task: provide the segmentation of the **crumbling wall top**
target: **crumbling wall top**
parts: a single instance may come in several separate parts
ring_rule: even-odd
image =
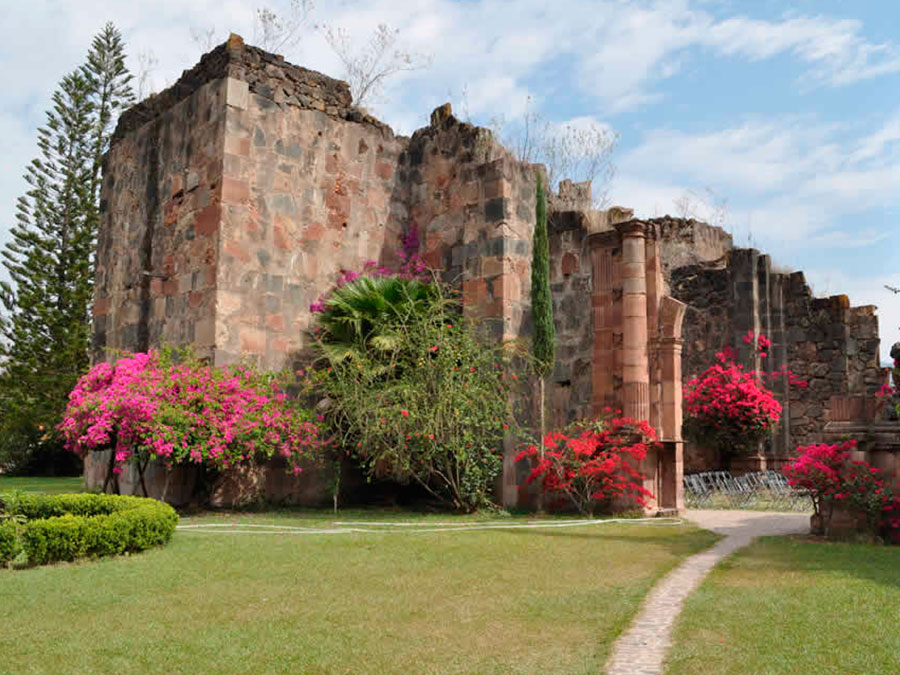
[[[394,136],[390,128],[354,105],[348,84],[315,71],[288,63],[283,57],[246,44],[239,35],[232,34],[227,41],[202,56],[198,64],[184,72],[175,84],[161,92],[151,96],[121,114],[112,139],[112,143],[162,114],[180,101],[188,97],[208,82],[222,78],[230,77],[247,83],[250,91],[279,106],[286,105],[320,111],[332,117],[374,125],[388,135]]]

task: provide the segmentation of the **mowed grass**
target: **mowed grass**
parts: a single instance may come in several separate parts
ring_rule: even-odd
[[[24,477],[0,475],[0,494],[18,490],[26,492],[61,493],[76,493],[84,491],[84,482],[82,477]]]
[[[625,628],[650,586],[684,557],[711,545],[717,536],[688,525],[669,526],[613,523],[570,528],[427,533],[401,532],[324,535],[205,533],[180,530],[167,547],[128,557],[24,570],[0,570],[0,669],[7,672],[326,673],[594,673],[601,669],[614,639]],[[334,517],[325,512],[253,514],[215,514],[183,519],[183,524],[272,524],[309,527],[330,524]],[[341,520],[416,520],[422,522],[470,522],[477,519],[375,512],[340,513]],[[504,518],[503,523],[522,523],[525,518]]]
[[[720,564],[689,599],[679,619],[668,663],[668,673],[900,673],[900,548],[857,544],[824,543],[787,538],[763,538]]]

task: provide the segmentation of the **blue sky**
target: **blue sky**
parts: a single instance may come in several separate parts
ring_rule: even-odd
[[[542,0],[387,0],[327,2],[320,0],[297,46],[284,53],[289,60],[340,77],[341,65],[312,23],[343,28],[360,44],[380,21],[399,29],[404,49],[431,56],[430,68],[400,74],[391,81],[372,111],[403,134],[425,124],[432,108],[448,100],[480,124],[502,116],[511,129],[527,108],[556,123],[591,120],[620,134],[613,158],[617,172],[608,187],[609,200],[647,216],[680,213],[686,202],[698,217],[722,215],[709,206],[724,203],[725,223],[739,245],[751,244],[767,252],[783,267],[804,270],[817,295],[847,293],[854,304],[878,304],[885,359],[889,344],[900,338],[900,299],[883,288],[900,282],[900,2],[675,0],[648,1]],[[126,36],[132,70],[138,70],[140,53],[157,61],[147,78],[156,91],[173,82],[203,51],[190,32],[212,29],[219,43],[233,30],[253,42],[254,9],[263,3],[252,0],[128,0],[101,2],[34,0],[0,5],[0,64],[4,95],[0,100],[0,127],[6,156],[0,176],[0,242],[13,221],[15,198],[25,190],[21,171],[34,154],[35,133],[58,79],[82,59],[91,38],[107,19],[115,22]],[[269,7],[285,13],[290,0],[270,0]]]

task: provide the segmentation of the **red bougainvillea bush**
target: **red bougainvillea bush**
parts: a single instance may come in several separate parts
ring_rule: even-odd
[[[315,457],[321,444],[317,426],[308,412],[292,404],[275,374],[259,372],[249,366],[211,367],[186,354],[152,351],[128,355],[111,364],[99,363],[80,379],[70,396],[64,418],[59,427],[67,449],[80,455],[93,451],[113,449],[109,475],[120,474],[124,462],[136,462],[141,477],[148,462],[154,459],[164,461],[168,465],[190,463],[220,469],[277,455],[284,458],[294,473],[299,473],[303,462]]]
[[[736,363],[733,352],[727,348],[717,354],[717,361],[699,376],[687,382],[684,398],[684,433],[691,440],[717,449],[725,454],[751,450],[763,439],[780,419],[782,407],[764,383],[765,379],[788,378],[791,384],[804,388],[807,383],[784,369],[773,373],[765,373],[745,369],[743,365]],[[765,358],[770,343],[764,335],[756,337],[751,331],[744,339],[749,344],[754,342],[760,356]]]
[[[608,508],[614,500],[629,499],[636,505],[645,507],[653,495],[643,487],[643,476],[637,468],[655,442],[655,431],[647,422],[625,417],[610,417],[605,419],[577,423],[565,430],[550,432],[544,438],[545,451],[542,458],[537,445],[529,445],[518,454],[516,461],[528,460],[533,466],[526,480],[526,485],[537,481],[545,495],[558,498],[559,503],[571,503],[581,514],[592,514],[598,508]]]
[[[892,494],[891,488],[882,477],[883,471],[863,461],[851,459],[851,451],[856,447],[856,441],[851,440],[840,444],[815,444],[798,448],[799,455],[782,469],[792,487],[808,490],[820,523],[822,533],[828,534],[834,507],[839,504],[852,514],[863,517],[870,533],[882,532],[888,539],[896,543],[900,537],[900,503]]]

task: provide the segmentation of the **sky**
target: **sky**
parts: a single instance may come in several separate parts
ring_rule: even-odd
[[[287,60],[341,78],[342,65],[323,37],[322,25],[345,30],[353,45],[364,45],[380,22],[398,30],[398,47],[426,59],[430,66],[394,75],[370,110],[402,134],[427,124],[431,109],[449,100],[458,115],[480,125],[502,118],[512,130],[526,112],[556,124],[596,124],[619,135],[612,159],[616,171],[606,187],[609,203],[633,208],[638,217],[689,214],[723,223],[739,246],[752,246],[770,254],[780,269],[803,270],[817,296],[847,293],[853,305],[876,304],[879,308],[883,361],[900,334],[900,298],[884,286],[900,287],[900,24],[898,0],[733,0],[559,0],[551,4],[543,0],[319,0],[292,46],[283,50]],[[144,92],[168,87],[206,51],[208,35],[215,45],[235,31],[251,43],[259,40],[253,17],[261,6],[287,17],[291,0],[93,0],[0,1],[0,132],[4,154],[0,175],[0,243],[7,240],[18,196],[25,192],[24,167],[36,154],[36,134],[59,79],[83,60],[92,38],[108,20],[123,32],[132,72],[144,72]]]

